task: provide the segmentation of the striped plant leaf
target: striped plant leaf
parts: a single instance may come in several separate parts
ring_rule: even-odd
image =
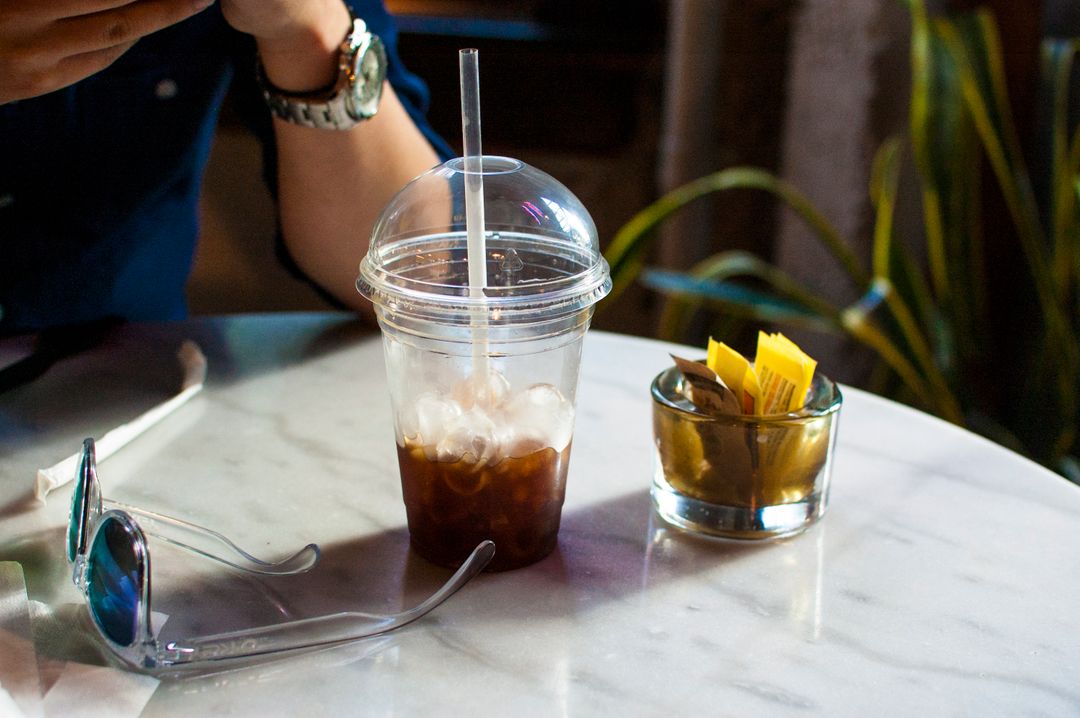
[[[830,324],[828,318],[794,300],[744,286],[725,280],[695,277],[683,272],[652,268],[645,268],[640,279],[645,286],[662,294],[677,295],[682,298],[696,298],[708,304],[731,310],[741,310],[744,315],[763,321],[790,324],[819,329]]]
[[[937,396],[936,402],[947,408],[947,414],[962,424],[962,414],[947,382],[938,365],[925,333],[904,299],[893,287],[892,274],[894,251],[898,251],[893,241],[893,222],[899,179],[900,139],[891,137],[881,147],[875,157],[871,182],[871,196],[875,205],[876,215],[872,248],[874,283],[888,289],[881,294],[897,326],[905,347],[921,371],[921,375],[929,384]]]
[[[1051,132],[1051,183],[1050,204],[1052,260],[1054,281],[1059,288],[1070,284],[1078,250],[1075,237],[1070,235],[1071,228],[1076,225],[1076,201],[1071,179],[1080,171],[1080,126],[1076,130],[1070,144],[1068,121],[1068,110],[1071,80],[1075,57],[1080,48],[1080,41],[1048,38],[1042,49],[1044,89],[1052,115]]]
[[[1048,243],[1040,221],[1034,194],[1020,147],[1019,139],[1009,113],[1000,40],[992,17],[986,10],[961,16],[952,21],[938,22],[941,36],[957,64],[963,96],[997,179],[1007,206],[1015,224],[1022,249],[1030,271],[1050,340],[1075,363],[1078,351],[1076,334],[1059,300],[1059,290],[1054,284],[1048,256]]]
[[[802,218],[845,270],[857,288],[861,290],[869,284],[870,276],[834,228],[799,190],[764,170],[750,167],[733,167],[703,177],[672,190],[636,214],[617,233],[604,254],[611,268],[613,286],[612,297],[617,296],[637,277],[643,266],[641,257],[653,238],[654,230],[667,218],[693,201],[711,193],[738,188],[763,190],[776,195]]]
[[[823,331],[840,331],[837,309],[828,302],[814,294],[781,270],[748,252],[734,250],[717,254],[695,265],[686,275],[689,279],[703,283],[718,282],[735,278],[748,278],[756,280],[770,288],[772,293],[819,315],[820,319],[812,322],[813,328]],[[664,290],[667,299],[659,323],[658,334],[664,338],[675,340],[681,337],[689,321],[707,297],[699,292],[677,292],[673,281],[668,281]],[[647,283],[652,275],[650,270],[643,281]]]
[[[930,22],[922,0],[907,0],[912,16],[910,133],[920,177],[929,272],[936,300],[937,332],[944,342],[934,345],[941,366],[963,365],[985,355],[985,337],[980,329],[986,310],[986,284],[980,223],[980,159],[974,126],[963,100],[957,63],[941,37],[940,21]],[[945,346],[953,347],[964,355],[959,358]]]

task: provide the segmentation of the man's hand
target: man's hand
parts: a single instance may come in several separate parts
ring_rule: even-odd
[[[209,6],[214,0],[4,0],[0,5],[0,104],[41,95],[73,84],[108,67],[142,37],[186,19]]]

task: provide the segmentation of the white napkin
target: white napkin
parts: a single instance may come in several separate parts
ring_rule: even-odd
[[[170,399],[147,411],[135,419],[108,432],[95,442],[96,460],[100,462],[183,405],[203,388],[207,369],[207,360],[197,344],[191,341],[183,341],[178,353],[184,377],[180,392]],[[49,468],[37,470],[35,485],[35,497],[44,504],[50,491],[73,480],[81,453],[76,453]]]
[[[0,562],[0,716],[14,715],[35,718],[43,716],[43,712],[37,662],[24,576],[21,564],[15,562]]]
[[[111,718],[134,718],[140,714],[160,682],[156,678],[115,668],[47,658],[63,645],[69,649],[64,655],[77,654],[85,650],[79,648],[84,632],[75,619],[74,604],[64,604],[58,612],[43,603],[28,600],[22,566],[16,562],[0,562],[0,718],[67,718],[71,716]],[[155,636],[169,616],[155,612],[150,616]],[[38,657],[35,641],[44,642],[44,654]]]
[[[7,718],[26,718],[26,715],[14,701],[10,694],[0,684],[0,716]]]
[[[157,688],[159,680],[150,676],[106,667],[74,663],[68,663],[56,682],[45,696],[43,702],[46,717],[77,716],[84,718],[134,718],[140,714]]]

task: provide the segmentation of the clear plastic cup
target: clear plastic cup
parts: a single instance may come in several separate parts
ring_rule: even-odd
[[[416,178],[387,205],[375,227],[368,253],[361,263],[357,289],[373,302],[382,332],[403,493],[412,545],[425,558],[443,565],[457,566],[482,539],[494,540],[497,552],[487,570],[506,570],[531,564],[549,554],[556,546],[572,438],[581,346],[595,303],[611,289],[608,267],[600,252],[594,224],[580,201],[552,177],[516,159],[483,157],[486,288],[469,287],[464,159],[456,158]]]

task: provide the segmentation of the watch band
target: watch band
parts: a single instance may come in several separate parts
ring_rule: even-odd
[[[312,128],[322,129],[347,130],[359,124],[362,120],[350,116],[342,102],[333,102],[310,100],[297,96],[290,97],[282,93],[276,93],[264,88],[263,94],[272,115],[292,123]]]
[[[351,17],[350,28],[339,49],[338,74],[334,82],[323,90],[307,93],[290,93],[274,86],[267,77],[260,59],[256,56],[256,78],[268,107],[272,115],[294,124],[316,129],[349,130],[375,114],[373,110],[366,114],[351,111],[350,95],[356,83],[365,79],[354,74],[354,62],[357,54],[373,51],[377,54],[379,63],[385,68],[385,52],[380,39],[367,31],[366,25],[362,19]]]

